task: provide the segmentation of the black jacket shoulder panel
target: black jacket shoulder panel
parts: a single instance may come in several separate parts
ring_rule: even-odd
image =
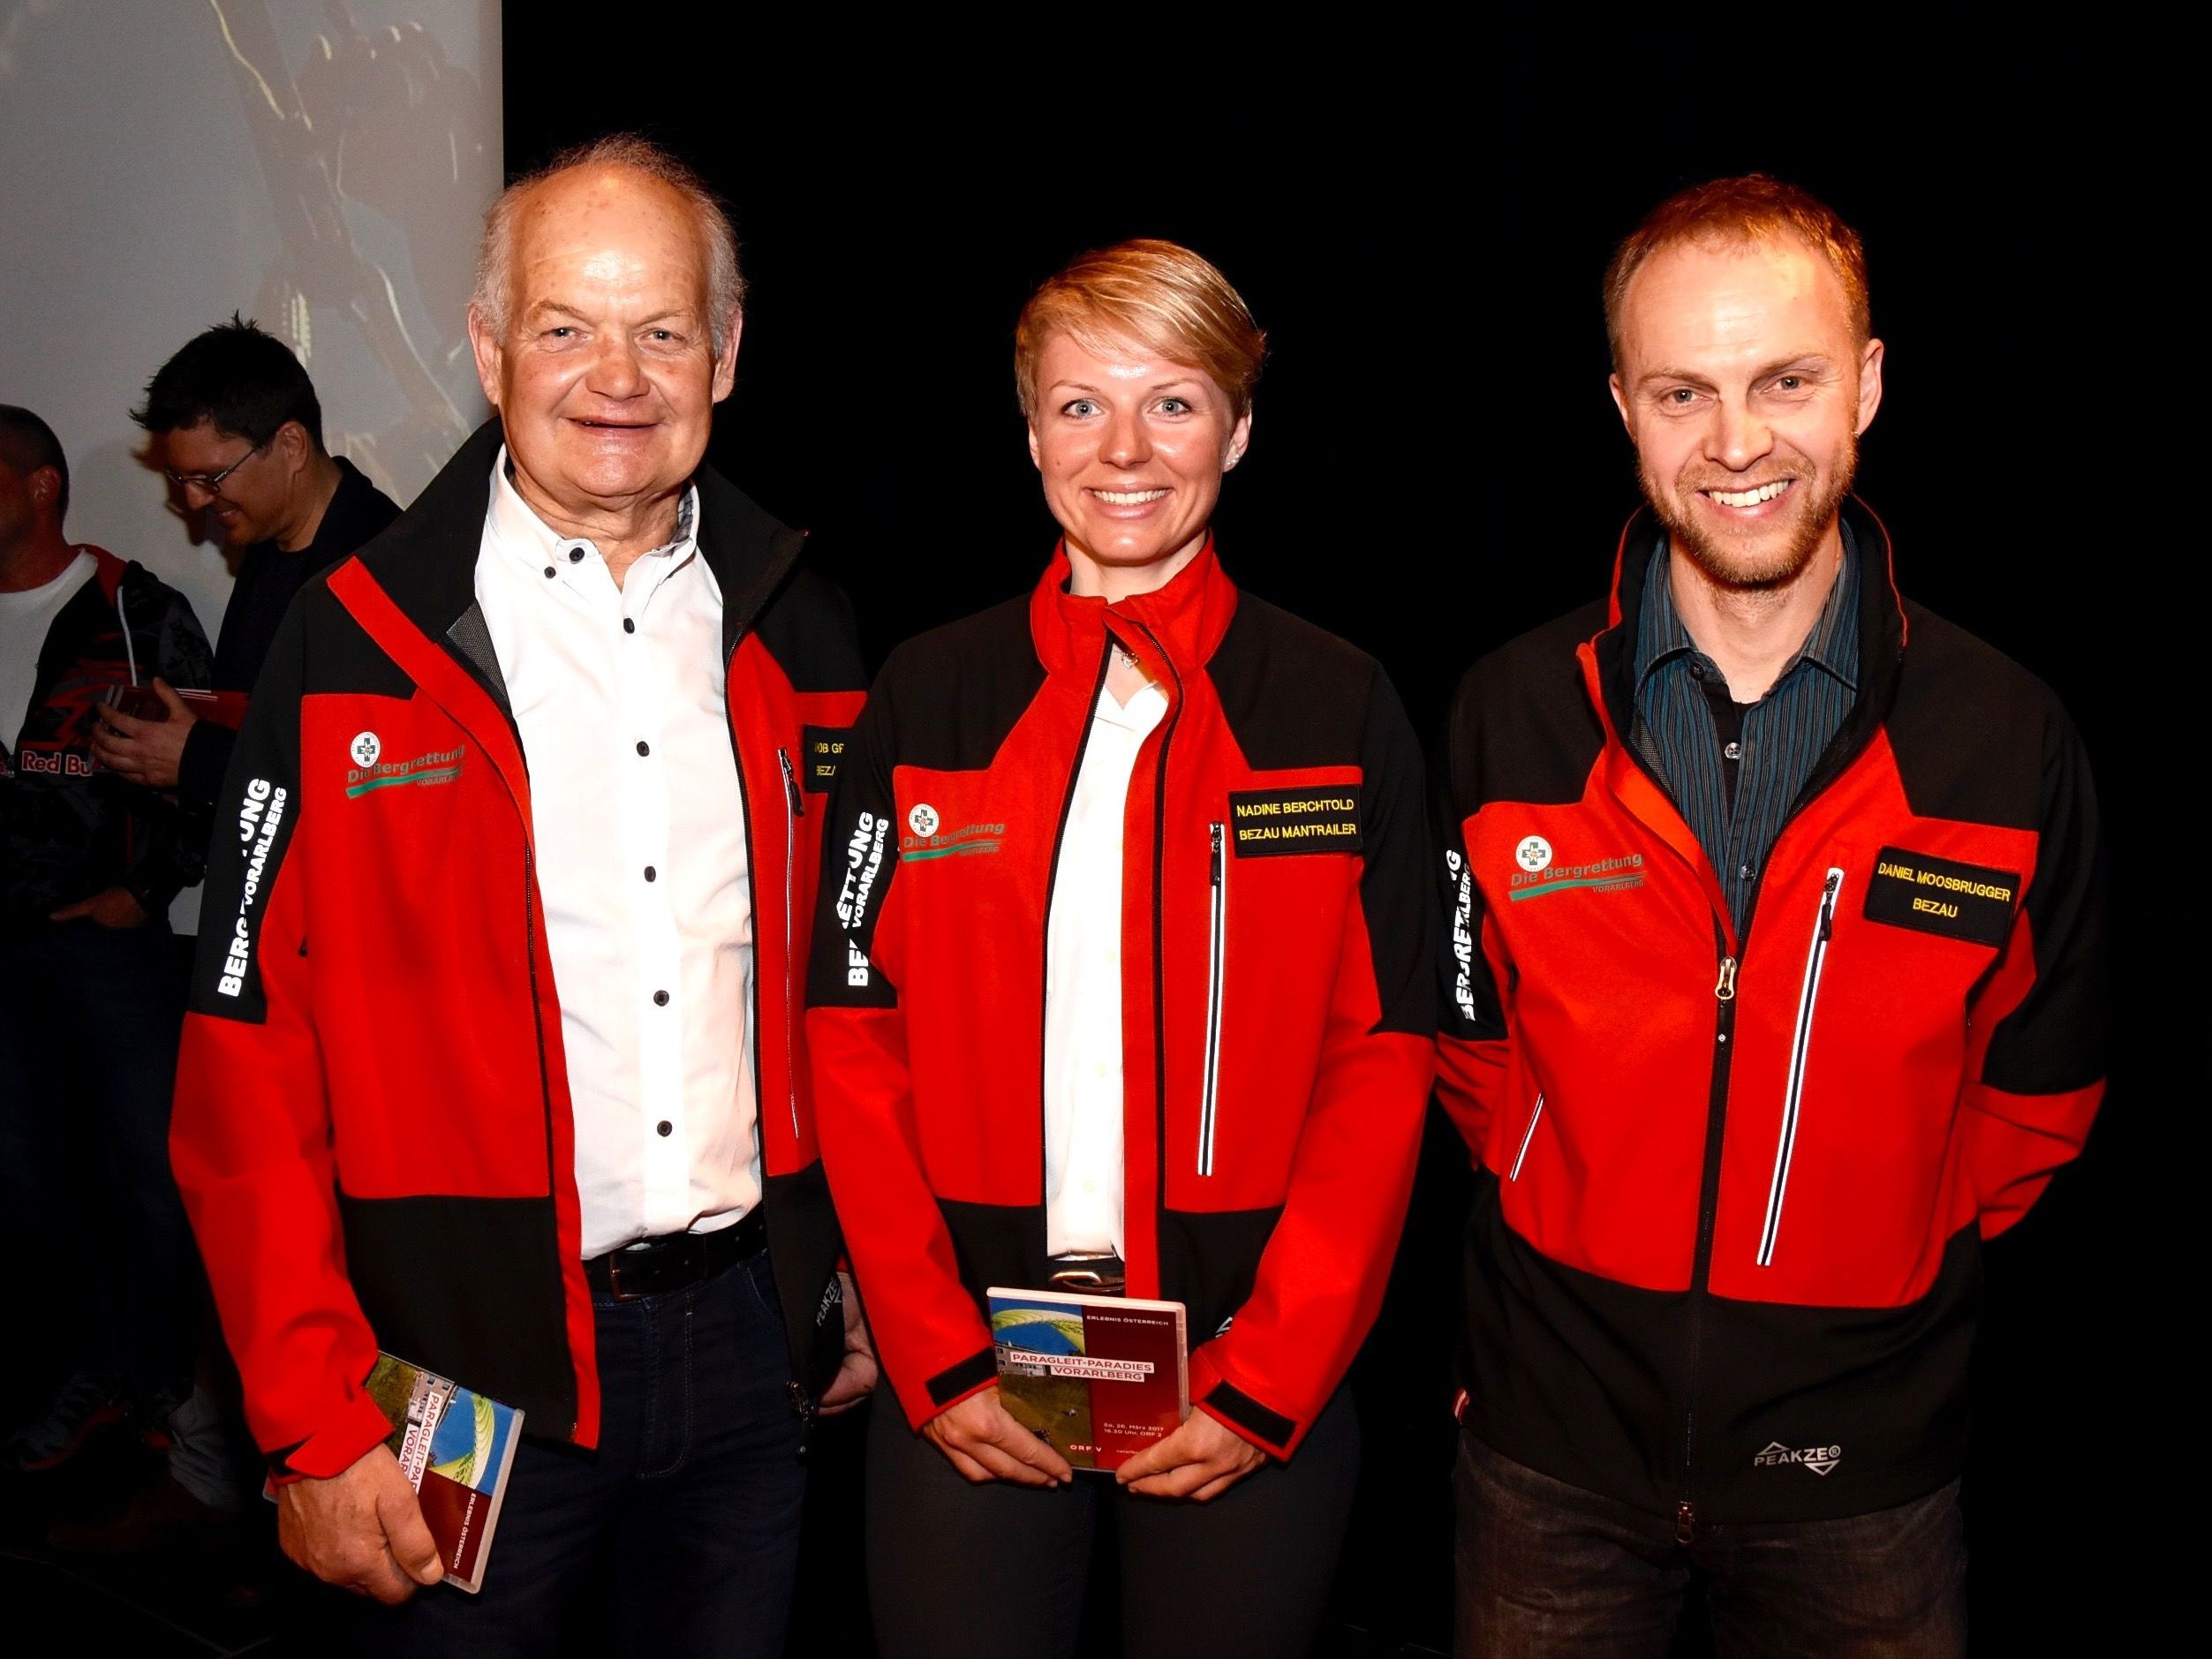
[[[2072,728],[2056,697],[2039,679],[1990,645],[1943,618],[1909,601],[1906,607],[1909,630],[1897,697],[1885,727],[1908,803],[1914,814],[2033,830],[2040,825],[2042,774],[2052,743]]]
[[[1241,591],[1234,616],[1206,666],[1228,726],[1248,764],[1259,771],[1357,764],[1362,758],[1373,689],[1383,677],[1378,663],[1357,647],[1273,605]]]
[[[279,636],[295,628],[304,636],[299,694],[336,693],[377,695],[407,698],[417,690],[413,682],[371,637],[328,588],[328,572],[311,579],[294,598]]]
[[[1567,803],[1579,800],[1604,744],[1604,728],[1588,693],[1576,649],[1604,627],[1608,611],[1601,600],[1531,630],[1478,660],[1466,674],[1453,701],[1444,763],[1449,771],[1452,811],[1462,816],[1491,801],[1507,800],[1530,803]]]
[[[857,643],[857,631],[849,600],[842,590],[803,562],[776,592],[755,623],[756,633],[798,692],[857,691],[867,684]]]
[[[893,728],[893,762],[938,770],[980,770],[989,766],[1014,727],[1036,698],[1046,675],[1030,634],[1027,594],[909,639],[892,652],[869,701],[884,700]]]

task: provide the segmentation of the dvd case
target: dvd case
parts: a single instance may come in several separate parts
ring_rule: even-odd
[[[1076,1469],[1111,1471],[1179,1426],[1189,1411],[1186,1318],[1182,1302],[994,1287],[986,1291],[1001,1401],[1016,1420],[1057,1449]]]

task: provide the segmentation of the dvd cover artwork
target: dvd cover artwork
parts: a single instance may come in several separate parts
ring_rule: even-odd
[[[520,1429],[523,1413],[386,1353],[381,1355],[367,1381],[366,1390],[395,1428],[386,1443],[415,1489],[426,1523],[440,1548],[448,1582],[471,1594],[479,1590]]]
[[[1001,1401],[1016,1420],[1059,1450],[1073,1467],[1109,1472],[1177,1427],[1189,1412],[1183,1304],[993,1287],[987,1293]]]

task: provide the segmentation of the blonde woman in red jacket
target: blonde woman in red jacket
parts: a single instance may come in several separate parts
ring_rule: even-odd
[[[1224,476],[1246,454],[1264,337],[1221,273],[1187,248],[1143,240],[1083,255],[1038,290],[1017,328],[1016,373],[1033,456],[1063,538],[1031,593],[911,641],[892,656],[838,759],[807,1015],[826,1165],[895,1399],[880,1406],[870,1444],[868,1559],[879,1637],[887,1654],[1073,1653],[1094,1528],[1118,1529],[1126,1650],[1282,1655],[1310,1647],[1327,1593],[1357,1471],[1358,1431],[1342,1379],[1375,1315],[1408,1198],[1432,1065],[1422,762],[1394,691],[1370,658],[1233,586],[1208,528]],[[1101,1289],[1187,1305],[1193,1409],[1181,1427],[1109,1474],[1075,1473],[1000,1403],[984,1301],[986,1286]]]

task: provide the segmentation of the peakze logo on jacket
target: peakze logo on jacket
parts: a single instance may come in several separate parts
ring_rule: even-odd
[[[1468,1238],[1468,1425],[1494,1449],[1545,1474],[1683,1522],[1797,1519],[1866,1512],[1921,1497],[1959,1473],[1981,1241],[2016,1221],[2083,1141],[2102,1091],[2101,901],[2089,773],[2076,733],[2045,687],[1988,646],[1895,594],[1882,526],[1854,501],[1846,508],[1868,564],[1862,585],[1861,694],[1776,839],[1740,938],[1703,850],[1634,743],[1634,622],[1657,526],[1641,514],[1623,535],[1612,600],[1531,633],[1476,665],[1457,697],[1449,743],[1441,1094],[1485,1172]]]
[[[389,1432],[361,1387],[381,1346],[525,1410],[532,1432],[595,1443],[599,1403],[590,1292],[584,1277],[560,1010],[533,865],[529,772],[563,758],[524,755],[472,584],[499,431],[494,422],[466,445],[408,513],[357,556],[306,588],[283,622],[236,749],[215,838],[172,1133],[173,1158],[245,1384],[251,1427],[283,1472],[331,1475]],[[838,1238],[818,1158],[798,1015],[827,779],[802,763],[841,740],[862,701],[857,653],[843,599],[797,564],[801,541],[711,471],[700,471],[701,547],[723,594],[728,713],[746,811],[756,961],[753,1030],[767,1220],[802,1410],[842,1346],[834,1269]]]
[[[1371,659],[1232,586],[1209,548],[1163,590],[1113,605],[1069,596],[1063,554],[1031,595],[912,641],[892,656],[851,738],[840,774],[809,996],[824,1154],[888,1378],[914,1426],[994,1380],[991,1339],[980,1308],[987,1286],[1046,1283],[1043,1094],[1046,934],[1054,883],[1095,879],[1061,862],[1060,840],[1114,637],[1138,657],[1171,705],[1138,754],[1127,796],[1121,935],[1126,1256],[1129,1294],[1189,1304],[1192,1399],[1264,1448],[1287,1456],[1338,1385],[1378,1307],[1408,1194],[1433,1059],[1427,838],[1418,751],[1394,693]]]

